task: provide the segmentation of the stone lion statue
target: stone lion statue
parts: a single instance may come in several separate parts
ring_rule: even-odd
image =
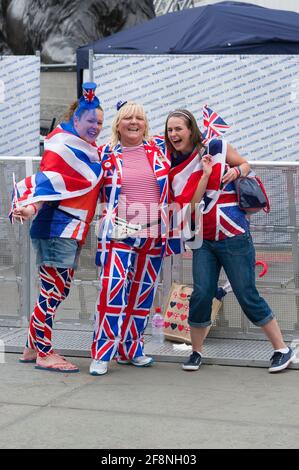
[[[25,0],[0,0],[0,54],[30,55],[39,50],[41,54],[41,62],[46,63],[75,63],[75,51],[79,47],[106,36],[149,19],[155,17],[153,0]]]

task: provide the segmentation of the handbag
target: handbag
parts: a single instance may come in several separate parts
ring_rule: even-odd
[[[166,309],[164,315],[164,330],[163,330],[165,339],[177,342],[182,342],[191,345],[190,328],[188,324],[189,308],[189,300],[193,289],[189,286],[175,283],[173,283],[171,287],[166,306]],[[211,320],[214,322],[222,305],[222,298],[229,291],[219,287],[218,292],[221,294],[213,299]]]
[[[115,219],[113,227],[110,238],[116,240],[123,240],[129,237],[134,237],[132,238],[138,237],[138,234],[143,230],[158,224],[160,223],[160,219],[146,224],[133,224],[117,216]],[[98,220],[95,225],[95,233],[97,237],[99,236],[100,220]]]
[[[129,237],[134,237],[132,238],[138,237],[141,231],[157,225],[162,221],[160,219],[152,221],[146,224],[134,224],[123,219],[117,216],[115,220],[111,236],[111,238],[117,240],[121,240],[125,239]]]
[[[130,223],[125,220],[118,217],[116,217],[111,236],[111,238],[117,240],[121,240],[125,239],[129,237],[133,237],[137,236],[137,233],[141,231],[143,227],[139,224],[134,224]]]
[[[248,214],[256,213],[262,210],[267,213],[271,212],[270,211],[270,206],[268,197],[265,189],[263,184],[260,179],[255,173],[251,171],[248,176],[241,176],[234,181],[237,197],[239,208],[244,211]]]

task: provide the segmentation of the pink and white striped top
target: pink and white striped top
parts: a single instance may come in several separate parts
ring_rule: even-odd
[[[159,186],[144,149],[143,144],[132,147],[122,147],[122,184],[118,207],[118,216],[132,223],[145,224],[151,223],[159,219],[159,209],[160,195]],[[140,232],[137,236],[155,238],[159,236],[159,231],[160,225],[154,225]]]

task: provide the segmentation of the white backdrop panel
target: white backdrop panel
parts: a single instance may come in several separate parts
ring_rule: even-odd
[[[0,155],[35,156],[39,156],[40,122],[40,58],[36,56],[2,56],[0,59]]]
[[[293,55],[210,55],[95,55],[93,63],[94,80],[98,86],[98,93],[105,111],[105,121],[100,143],[109,140],[111,123],[116,111],[115,106],[120,99],[138,101],[144,105],[149,118],[152,134],[164,132],[165,118],[168,112],[179,107],[185,107],[191,110],[198,119],[199,124],[202,129],[202,105],[207,104],[221,115],[231,127],[226,136],[227,140],[235,146],[243,156],[250,160],[277,160],[299,161],[299,56]]]

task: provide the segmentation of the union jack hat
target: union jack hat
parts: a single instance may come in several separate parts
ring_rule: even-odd
[[[86,82],[82,84],[82,95],[79,100],[79,105],[77,109],[77,111],[80,109],[86,109],[86,110],[98,108],[100,105],[100,101],[95,94],[96,87],[97,87],[96,83],[92,82]]]
[[[119,109],[127,103],[127,101],[123,101],[121,100],[117,102],[116,107],[117,111],[119,111]]]

